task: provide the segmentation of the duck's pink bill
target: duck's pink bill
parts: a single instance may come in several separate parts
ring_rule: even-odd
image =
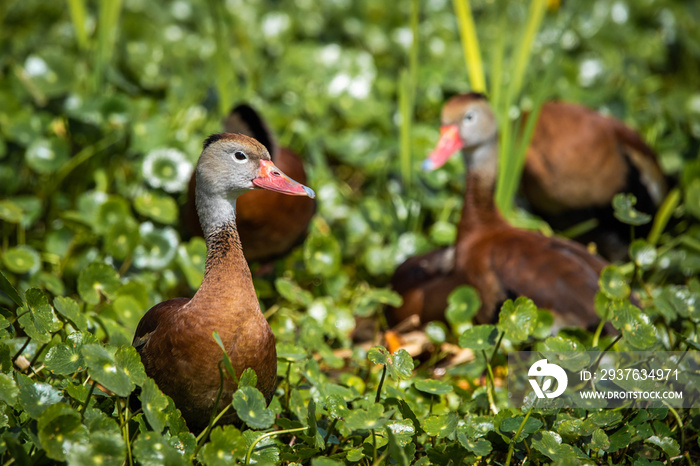
[[[459,129],[457,125],[447,125],[441,127],[441,135],[436,147],[433,151],[423,163],[423,170],[428,171],[439,168],[447,162],[453,154],[462,149],[463,143],[459,134]]]
[[[290,178],[286,175],[269,160],[261,160],[257,178],[253,178],[253,184],[261,188],[290,195],[307,196],[311,198],[315,198],[315,194],[312,189]]]

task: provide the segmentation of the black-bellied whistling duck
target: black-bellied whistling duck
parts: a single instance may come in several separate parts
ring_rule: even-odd
[[[655,152],[644,142],[640,135],[616,119],[604,116],[586,107],[568,103],[551,102],[543,104],[526,157],[521,186],[532,210],[552,225],[556,229],[563,230],[594,217],[599,223],[594,229],[576,239],[581,242],[595,242],[600,253],[611,260],[626,258],[630,238],[629,226],[621,223],[614,217],[611,203],[615,194],[622,192],[633,193],[637,199],[637,209],[652,215],[667,193],[666,178],[659,166]],[[646,235],[650,228],[650,224],[637,228],[638,235]]]
[[[237,205],[237,223],[245,257],[249,261],[267,261],[285,254],[305,237],[309,223],[315,212],[315,201],[310,198],[292,197],[266,190],[260,190],[251,193],[240,199]],[[235,107],[224,122],[225,132],[242,134],[255,138],[268,150],[275,165],[292,178],[302,183],[307,183],[305,169],[299,156],[289,149],[278,145],[264,120],[252,107],[244,104]],[[185,211],[185,224],[192,235],[201,236],[202,232],[197,219],[195,204],[196,177],[193,173],[189,186],[188,204]]]
[[[152,307],[140,321],[133,341],[148,374],[181,411],[191,430],[201,430],[206,427],[212,413],[220,384],[218,365],[224,354],[211,335],[217,331],[231,360],[237,377],[247,368],[254,368],[258,379],[257,386],[269,402],[275,390],[277,367],[274,335],[260,309],[247,263],[244,257],[237,227],[237,197],[257,187],[289,195],[315,197],[312,190],[288,177],[273,164],[267,150],[254,139],[238,134],[223,133],[210,136],[206,141],[196,169],[196,205],[207,246],[205,273],[201,286],[191,299],[183,298],[170,299]],[[219,409],[230,403],[237,384],[227,376]],[[222,416],[222,423],[232,422],[237,418],[233,412]]]
[[[420,315],[423,322],[443,317],[447,296],[458,284],[469,284],[477,289],[483,305],[475,317],[478,323],[487,323],[496,320],[499,305],[507,299],[523,295],[531,298],[538,307],[550,309],[553,313],[556,327],[571,326],[590,328],[596,325],[599,319],[594,309],[594,298],[598,288],[598,276],[607,262],[601,258],[591,254],[582,246],[574,242],[516,228],[508,224],[497,209],[493,196],[497,173],[498,156],[497,121],[484,95],[472,93],[455,97],[446,102],[442,115],[442,136],[435,150],[424,163],[425,169],[435,169],[445,163],[453,153],[461,149],[467,168],[466,192],[451,269],[449,250],[411,259],[398,268],[393,280],[396,290],[403,280],[414,285],[411,289],[403,292],[404,303],[399,309],[389,309],[388,319],[393,322],[414,314]],[[435,260],[445,262],[440,266],[435,266]]]

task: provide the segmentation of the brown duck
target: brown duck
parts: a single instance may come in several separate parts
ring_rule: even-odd
[[[468,284],[476,288],[483,304],[476,317],[477,323],[495,322],[500,304],[507,299],[523,295],[531,298],[538,307],[550,309],[554,314],[555,328],[570,326],[591,328],[600,321],[594,309],[594,298],[598,288],[598,276],[607,262],[574,242],[515,228],[507,223],[496,208],[493,197],[498,159],[497,122],[487,100],[480,94],[473,93],[455,97],[447,101],[442,114],[443,126],[442,135],[436,149],[424,163],[426,169],[435,169],[445,163],[452,154],[461,149],[467,168],[466,194],[455,247],[412,258],[398,268],[392,280],[393,286],[405,298],[402,307],[388,310],[389,321],[395,323],[413,315],[419,315],[422,322],[443,319],[447,296],[457,285]]]
[[[237,223],[245,257],[249,262],[266,262],[286,254],[306,236],[309,223],[315,212],[316,205],[313,199],[306,197],[292,197],[268,190],[257,190],[238,200],[237,206]],[[261,116],[250,105],[242,104],[234,108],[224,122],[225,132],[244,134],[257,140],[268,150],[275,165],[292,178],[302,183],[307,183],[306,173],[301,158],[290,149],[278,145],[271,130]],[[193,173],[189,186],[188,202],[184,215],[186,228],[192,235],[201,236],[202,232],[198,219],[195,205],[196,177]]]
[[[249,136],[224,133],[210,136],[206,141],[196,169],[196,205],[207,246],[205,274],[201,286],[191,299],[183,298],[170,299],[154,306],[142,318],[137,328],[133,343],[140,355],[148,375],[153,378],[162,391],[173,399],[192,431],[205,429],[212,413],[220,382],[218,364],[224,354],[212,337],[214,331],[218,332],[238,376],[247,368],[255,369],[258,379],[257,387],[270,402],[276,383],[276,353],[274,336],[259,307],[248,266],[244,257],[236,222],[238,197],[253,189],[260,188],[290,195],[315,197],[311,189],[289,178],[274,165],[266,148]],[[228,376],[219,409],[230,403],[237,384]],[[220,423],[230,423],[236,419],[235,413],[226,413]]]

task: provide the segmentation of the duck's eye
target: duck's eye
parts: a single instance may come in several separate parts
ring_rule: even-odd
[[[233,155],[234,160],[237,162],[244,162],[248,160],[248,157],[244,152],[240,151],[235,151]]]
[[[475,119],[475,113],[470,111],[471,112],[467,112],[464,116],[464,121],[466,121],[470,122]]]

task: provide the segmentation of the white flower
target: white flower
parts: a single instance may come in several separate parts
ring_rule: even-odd
[[[168,192],[180,192],[184,190],[187,185],[193,169],[192,164],[188,161],[183,153],[176,149],[170,148],[159,148],[151,151],[145,158],[143,163],[142,172],[144,178],[152,187],[161,188]]]

